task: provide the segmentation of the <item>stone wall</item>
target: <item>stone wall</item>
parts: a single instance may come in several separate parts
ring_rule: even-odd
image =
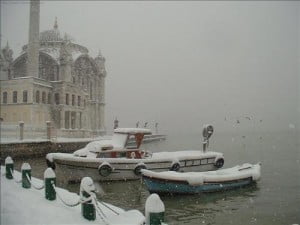
[[[21,159],[40,157],[45,157],[47,153],[56,152],[61,152],[68,153],[73,152],[87,145],[88,141],[80,142],[59,142],[44,141],[40,142],[20,143],[12,143],[0,144],[1,154],[0,158],[2,162],[8,156],[10,156],[14,159],[23,158]]]

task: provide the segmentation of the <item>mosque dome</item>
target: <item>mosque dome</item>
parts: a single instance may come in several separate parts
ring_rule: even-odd
[[[60,32],[58,28],[57,19],[55,19],[55,23],[53,29],[44,31],[40,33],[40,42],[59,42],[63,41],[63,37],[62,39]]]

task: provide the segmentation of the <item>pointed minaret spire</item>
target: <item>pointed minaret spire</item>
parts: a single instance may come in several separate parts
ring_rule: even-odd
[[[102,57],[101,50],[99,48],[98,57]]]
[[[6,47],[7,48],[9,48],[9,42],[7,40]]]
[[[57,17],[55,17],[54,29],[58,29]]]

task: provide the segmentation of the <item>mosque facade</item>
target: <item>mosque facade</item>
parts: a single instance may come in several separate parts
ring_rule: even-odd
[[[52,126],[56,131],[58,136],[65,137],[88,137],[92,135],[103,135],[106,131],[104,122],[105,114],[105,80],[106,74],[105,63],[105,59],[100,53],[94,58],[90,56],[87,48],[75,42],[68,34],[61,35],[56,19],[52,29],[44,31],[40,33],[37,22],[39,19],[39,8],[38,1],[33,1],[34,4],[31,3],[30,16],[29,43],[22,48],[22,52],[17,58],[13,59],[13,53],[8,44],[1,50],[0,60],[1,86],[1,122],[16,123],[24,120],[25,126],[29,124],[35,127],[46,127],[46,121],[51,121]]]

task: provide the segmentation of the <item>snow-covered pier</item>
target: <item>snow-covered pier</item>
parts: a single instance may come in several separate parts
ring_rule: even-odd
[[[44,172],[44,181],[31,176],[31,169],[28,163],[23,164],[21,173],[13,170],[13,161],[9,156],[5,163],[5,167],[1,166],[1,224],[33,224],[37,225],[56,224],[78,224],[131,225],[144,225],[146,220],[148,225],[153,224],[153,225],[162,224],[164,211],[164,206],[159,207],[163,209],[159,212],[150,212],[149,218],[149,209],[153,208],[157,210],[156,204],[164,205],[162,202],[155,203],[158,201],[155,197],[150,196],[147,202],[151,202],[151,198],[156,200],[149,205],[147,210],[148,220],[139,210],[131,210],[127,211],[97,199],[95,193],[95,187],[92,180],[88,177],[83,178],[81,183],[80,194],[72,193],[64,189],[55,186],[55,174],[50,167]],[[152,221],[158,221],[155,223],[149,223]]]

